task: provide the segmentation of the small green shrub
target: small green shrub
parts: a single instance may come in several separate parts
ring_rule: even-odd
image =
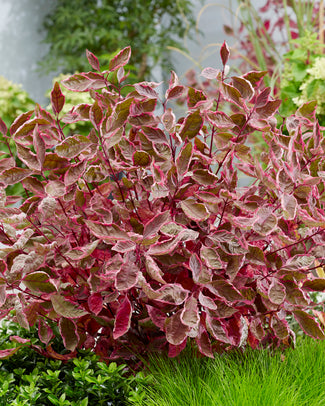
[[[140,384],[145,387],[145,383],[150,378],[144,377],[142,373],[133,376],[129,368],[124,364],[118,365],[114,361],[107,364],[99,361],[99,357],[88,351],[80,351],[77,358],[64,362],[60,360],[47,358],[34,350],[37,346],[41,350],[37,336],[37,328],[32,328],[29,332],[13,322],[3,321],[0,326],[0,348],[5,349],[12,345],[9,336],[29,337],[34,348],[27,346],[8,359],[0,360],[0,406],[15,405],[44,405],[71,406],[76,405],[80,406],[95,405],[126,405],[129,398],[138,401],[144,398],[144,392],[139,390]],[[59,340],[55,344],[56,350],[60,344]],[[58,358],[61,354],[55,353]]]

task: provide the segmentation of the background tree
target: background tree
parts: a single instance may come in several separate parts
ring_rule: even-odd
[[[186,0],[143,0],[138,2],[131,0],[57,0],[57,5],[45,18],[43,26],[46,31],[45,43],[50,44],[49,51],[41,63],[41,68],[48,72],[58,70],[64,73],[87,70],[89,66],[85,53],[85,48],[100,56],[100,61],[103,65],[108,62],[110,56],[107,52],[113,53],[117,50],[132,44],[132,60],[139,80],[147,79],[153,67],[159,64],[164,68],[171,68],[170,53],[166,46],[175,46],[185,49],[181,39],[185,35],[190,38],[195,26],[192,1]]]

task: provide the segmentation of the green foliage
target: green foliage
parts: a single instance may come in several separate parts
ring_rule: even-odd
[[[295,349],[288,349],[284,352],[267,350],[252,350],[248,348],[242,351],[231,352],[218,356],[214,360],[205,358],[197,358],[189,347],[176,359],[168,359],[162,356],[152,356],[145,372],[149,373],[150,385],[144,384],[143,400],[132,402],[137,406],[212,406],[250,406],[254,405],[265,406],[320,406],[324,404],[325,389],[322,381],[325,371],[325,342],[312,340],[307,337],[299,339]]]
[[[7,125],[8,127],[12,123],[17,116],[26,111],[34,109],[35,103],[30,97],[26,91],[22,89],[21,85],[13,83],[4,77],[0,75],[0,115]]]
[[[171,63],[166,46],[177,46],[183,48],[181,40],[184,35],[192,31],[195,23],[192,11],[192,2],[188,0],[159,0],[153,1],[147,0],[136,2],[129,0],[58,0],[56,8],[45,18],[44,25],[46,32],[45,42],[50,44],[49,52],[40,66],[49,71],[59,69],[65,73],[73,70],[84,71],[90,68],[84,54],[86,48],[100,57],[101,66],[107,64],[110,57],[106,50],[116,51],[132,43],[133,62],[140,79],[147,77],[152,68],[158,63],[170,67]]]
[[[0,360],[0,405],[46,405],[69,406],[105,405],[110,404],[118,406],[127,404],[127,400],[129,396],[133,399],[139,399],[144,397],[143,392],[139,387],[140,383],[144,383],[149,378],[144,378],[143,374],[133,376],[125,364],[117,365],[114,361],[109,364],[99,362],[99,358],[88,351],[79,352],[79,357],[64,363],[59,360],[49,360],[28,347],[26,347],[8,359]],[[8,348],[9,336],[16,335],[29,337],[33,343],[38,342],[36,328],[28,332],[15,323],[3,321],[0,327],[0,349]]]
[[[325,111],[325,101],[324,92],[325,88],[324,84],[325,72],[325,58],[322,52],[324,46],[320,42],[317,38],[317,34],[306,31],[303,36],[291,41],[292,49],[284,55],[285,62],[280,84],[280,96],[283,101],[280,112],[286,116],[294,113],[298,107],[302,106],[306,102],[315,100],[317,103],[316,115],[319,120],[321,125],[324,125]]]

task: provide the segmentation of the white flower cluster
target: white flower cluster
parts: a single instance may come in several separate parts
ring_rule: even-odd
[[[325,115],[325,56],[323,57],[317,57],[314,62],[313,65],[306,70],[308,74],[307,79],[303,82],[299,88],[301,95],[292,99],[295,104],[299,107],[306,102],[315,100],[317,103],[317,114]]]
[[[11,123],[18,115],[24,112],[34,109],[35,103],[30,97],[26,91],[22,89],[22,86],[14,83],[2,76],[0,76],[0,117],[1,117]]]

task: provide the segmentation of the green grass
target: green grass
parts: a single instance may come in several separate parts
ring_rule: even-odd
[[[165,357],[151,357],[146,373],[152,374],[151,383],[144,388],[146,395],[144,399],[134,403],[139,406],[260,406],[325,406],[325,342],[317,341],[305,337],[300,338],[295,349],[287,349],[283,355],[278,351],[271,355],[270,351],[264,350],[247,350],[243,353],[237,353],[217,355],[214,360],[210,359],[196,358],[189,349],[177,359],[169,359]]]

